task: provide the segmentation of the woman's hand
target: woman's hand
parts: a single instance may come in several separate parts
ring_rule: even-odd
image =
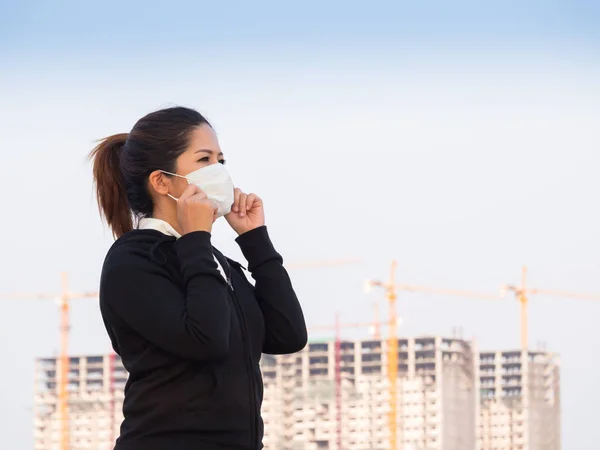
[[[208,199],[206,194],[195,184],[189,184],[186,189],[177,201],[177,218],[182,235],[198,231],[202,231],[211,232],[217,208],[214,202]]]
[[[262,200],[256,194],[244,194],[239,188],[235,188],[234,193],[234,203],[231,212],[225,216],[226,220],[238,235],[245,233],[261,226],[265,225],[265,218]]]

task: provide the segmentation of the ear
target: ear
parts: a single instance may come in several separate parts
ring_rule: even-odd
[[[172,181],[170,177],[159,170],[156,170],[149,175],[149,185],[151,189],[160,195],[166,195],[170,192],[170,188]]]

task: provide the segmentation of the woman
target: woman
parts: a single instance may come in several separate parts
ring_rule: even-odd
[[[273,247],[266,229],[262,200],[254,194],[246,194],[234,187],[224,166],[225,162],[214,130],[202,115],[191,109],[176,107],[153,112],[139,120],[129,134],[119,134],[104,139],[90,154],[101,212],[117,239],[108,252],[103,266],[100,285],[100,307],[104,323],[116,353],[120,355],[129,374],[123,408],[124,418],[115,450],[170,450],[262,449],[263,426],[260,411],[263,389],[259,365],[261,354],[286,354],[300,351],[307,343],[307,332],[302,310],[280,256]],[[240,264],[225,257],[211,245],[212,224],[223,216],[238,235],[237,240],[256,285],[249,284]]]

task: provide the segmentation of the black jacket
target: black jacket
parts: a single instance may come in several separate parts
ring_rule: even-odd
[[[212,247],[209,232],[195,232],[176,239],[153,230],[135,230],[118,239],[110,249],[103,266],[100,288],[100,306],[103,319],[114,349],[129,372],[123,408],[124,418],[115,450],[186,450],[241,449],[254,450],[262,448],[263,424],[260,415],[263,387],[259,366],[261,354],[285,354],[299,351],[306,345],[307,332],[301,308],[279,254],[275,250],[264,226],[239,236],[237,241],[248,263],[248,269],[255,281],[255,287],[248,281],[240,264],[226,258]],[[227,275],[227,282],[219,272],[212,254],[217,256]]]

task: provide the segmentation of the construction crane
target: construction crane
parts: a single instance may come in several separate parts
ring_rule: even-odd
[[[397,266],[397,262],[392,260],[388,283],[375,280],[369,280],[366,285],[367,292],[370,287],[381,287],[385,289],[386,297],[389,303],[389,324],[388,355],[388,370],[387,370],[389,385],[390,407],[388,421],[389,419],[390,437],[390,448],[396,450],[397,446],[397,387],[398,353],[397,324],[396,308],[395,303],[397,298],[396,291],[395,274]]]
[[[45,299],[56,300],[60,309],[60,346],[59,357],[60,365],[59,376],[57,381],[58,393],[58,415],[60,422],[61,429],[60,438],[60,450],[69,450],[70,445],[69,426],[68,403],[69,343],[70,319],[69,315],[70,307],[70,301],[75,299],[92,298],[98,298],[98,292],[87,292],[77,293],[69,291],[68,276],[64,271],[61,275],[62,287],[60,295],[46,293],[34,294],[17,294],[0,297],[1,299],[18,300],[36,300]]]
[[[520,315],[521,351],[528,351],[528,305],[529,295],[534,295],[538,294],[577,299],[600,301],[600,295],[594,295],[542,289],[532,289],[527,287],[526,278],[527,280],[527,267],[523,266],[521,276],[521,283],[519,286],[511,285],[507,285],[502,288],[503,291],[513,292],[520,305]]]
[[[389,303],[389,333],[387,357],[388,367],[389,391],[389,397],[390,405],[389,409],[390,449],[397,450],[398,436],[397,411],[398,346],[396,305],[397,291],[416,292],[421,292],[445,295],[451,295],[483,299],[497,299],[502,298],[498,295],[493,295],[469,291],[403,284],[397,284],[395,280],[395,274],[397,266],[397,262],[392,260],[388,281],[372,280],[368,280],[365,284],[365,291],[369,293],[372,287],[379,287],[384,289],[386,297]]]

